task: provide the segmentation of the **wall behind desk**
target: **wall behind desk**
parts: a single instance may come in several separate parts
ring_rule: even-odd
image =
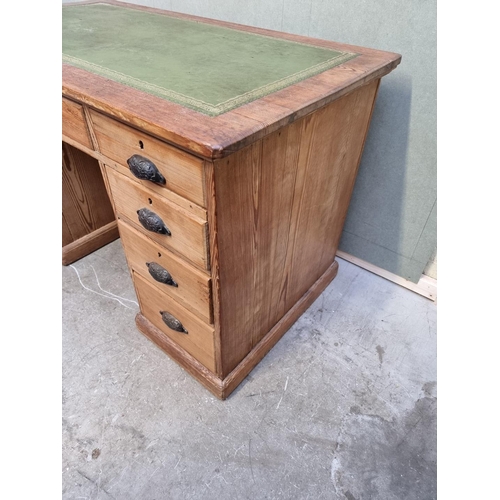
[[[380,0],[376,2],[365,0],[129,0],[129,3],[160,8],[227,21],[395,52],[402,54],[402,61],[398,68],[382,80],[353,196],[340,245],[340,249],[400,276],[417,282],[436,249],[437,241],[436,132],[436,0]]]

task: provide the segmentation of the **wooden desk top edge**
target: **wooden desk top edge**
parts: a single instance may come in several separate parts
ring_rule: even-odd
[[[192,20],[342,51],[357,52],[359,56],[341,65],[215,117],[211,117],[174,103],[137,90],[69,65],[63,64],[63,79],[62,92],[64,96],[76,100],[128,124],[143,130],[191,153],[206,159],[222,158],[254,142],[278,129],[350,92],[376,78],[380,78],[393,70],[402,61],[399,54],[237,24],[110,0],[93,0],[64,4],[64,9],[77,5],[102,3],[147,11],[184,19]]]

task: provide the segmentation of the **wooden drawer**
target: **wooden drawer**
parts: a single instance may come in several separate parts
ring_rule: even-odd
[[[127,160],[132,156],[136,154],[143,156],[152,161],[166,180],[165,188],[149,181],[136,180],[145,186],[162,190],[166,189],[170,190],[202,207],[206,207],[204,193],[203,168],[203,160],[183,152],[155,138],[90,109],[90,111],[94,130],[101,153],[111,159],[117,162],[129,171]]]
[[[142,314],[173,341],[188,352],[210,370],[215,373],[214,330],[167,295],[161,292],[155,287],[150,284],[139,274],[133,272],[134,282]],[[163,320],[160,312],[166,312],[172,315],[181,322],[187,333],[178,332],[168,327]]]
[[[93,148],[88,130],[82,105],[79,104],[63,97],[62,100],[62,135],[68,137],[76,141],[80,144],[92,150]]]
[[[203,269],[208,269],[209,265],[207,242],[207,222],[191,214],[165,199],[146,189],[136,182],[108,167],[106,170],[118,218],[124,217],[137,229],[165,247],[182,256]],[[159,217],[170,231],[172,235],[160,234],[146,229],[140,224],[137,211],[142,209],[146,209],[151,211]]]
[[[148,238],[123,221],[119,221],[118,225],[121,239],[129,265],[132,269],[169,296],[208,323],[212,323],[211,284],[211,280],[209,276],[186,263],[181,259]],[[148,267],[147,263],[157,264],[167,271],[177,286],[170,284],[166,284],[154,278],[155,273],[153,267]]]

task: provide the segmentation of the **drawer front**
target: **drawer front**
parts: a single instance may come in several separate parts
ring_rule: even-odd
[[[108,167],[106,170],[118,218],[124,218],[144,234],[166,248],[187,259],[202,269],[208,269],[209,264],[207,242],[207,222],[192,215],[174,204],[150,191],[145,189],[139,184],[125,176]],[[146,228],[142,225],[139,219],[138,211],[148,210],[158,217],[171,234],[162,234]]]
[[[211,284],[211,280],[209,276],[186,263],[181,259],[143,235],[122,221],[118,221],[118,225],[121,239],[129,265],[132,269],[169,296],[208,323],[212,323]]]
[[[74,140],[80,144],[92,150],[93,148],[88,130],[82,105],[74,102],[63,97],[62,100],[62,134]]]
[[[92,110],[90,110],[94,130],[101,153],[105,156],[119,163],[124,169],[129,170],[127,160],[134,155],[139,155],[151,161],[165,179],[165,184],[161,186],[148,180],[136,180],[147,187],[152,187],[156,190],[168,189],[202,207],[206,207],[204,199],[203,160],[190,155],[146,134]]]
[[[155,287],[151,285],[142,277],[134,272],[134,282],[142,314],[173,341],[188,352],[210,370],[215,373],[214,330],[167,295],[161,292]],[[162,318],[162,312],[167,313],[180,322],[187,333],[174,330],[167,325]]]

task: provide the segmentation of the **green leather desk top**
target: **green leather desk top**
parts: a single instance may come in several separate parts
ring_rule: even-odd
[[[341,64],[355,57],[354,53],[333,50],[185,19],[113,5],[101,4],[69,5],[63,7],[62,39],[63,62],[153,95],[182,105],[210,116],[216,116]]]

